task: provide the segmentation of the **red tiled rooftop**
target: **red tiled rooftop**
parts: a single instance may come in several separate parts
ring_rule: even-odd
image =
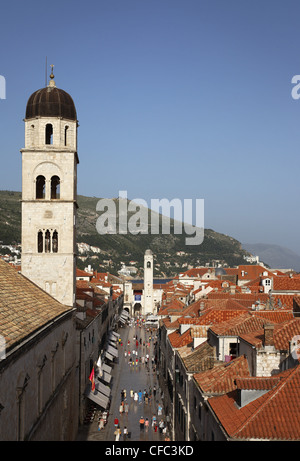
[[[300,291],[300,278],[298,277],[275,277],[273,283],[273,290],[278,291],[284,291],[289,290],[296,291]]]
[[[233,391],[222,396],[208,398],[208,402],[229,437],[235,440],[275,440],[296,441],[300,439],[300,401],[299,397],[300,381],[300,365],[288,370],[278,375],[280,379],[275,387],[260,397],[241,408],[237,406],[236,402],[237,392]]]
[[[274,346],[276,350],[284,350],[288,351],[290,347],[290,343],[292,339],[296,336],[300,335],[300,318],[294,318],[296,319],[289,320],[279,324],[274,325],[274,331],[273,336]],[[241,332],[240,337],[256,347],[260,347],[263,345],[264,337],[264,331],[262,328],[251,332]]]
[[[248,364],[247,360],[243,355],[237,358],[226,364],[222,363],[215,366],[211,369],[203,372],[194,374],[193,377],[202,391],[207,394],[223,394],[231,391],[236,388],[236,377],[249,377],[250,373]]]
[[[192,342],[193,340],[192,338],[190,329],[189,329],[181,335],[178,330],[174,331],[176,332],[170,333],[168,337],[173,348],[179,348],[188,344]]]

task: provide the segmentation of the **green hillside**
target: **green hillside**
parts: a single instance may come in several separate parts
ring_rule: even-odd
[[[93,197],[78,196],[77,242],[83,242],[100,248],[102,253],[98,254],[90,252],[80,256],[87,258],[83,261],[78,258],[78,267],[84,268],[90,263],[95,270],[108,270],[116,275],[123,261],[126,265],[131,261],[137,261],[135,267],[143,269],[143,257],[146,249],[150,248],[155,256],[156,271],[155,276],[172,276],[183,270],[187,270],[189,264],[194,267],[207,264],[212,264],[217,260],[223,265],[233,266],[244,263],[243,255],[248,254],[237,240],[209,229],[205,229],[203,244],[186,246],[185,240],[186,234],[173,234],[173,223],[171,219],[170,234],[164,236],[161,232],[157,235],[151,235],[150,231],[146,234],[133,235],[129,233],[124,235],[118,234],[109,234],[101,235],[97,232],[96,223],[100,213],[95,210],[99,198]],[[4,244],[21,243],[21,193],[12,191],[0,191],[0,241]],[[119,199],[115,199],[116,209],[118,210]],[[148,222],[150,227],[150,209]],[[180,256],[175,253],[184,252]]]

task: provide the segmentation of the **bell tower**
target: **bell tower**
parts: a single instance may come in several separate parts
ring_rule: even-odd
[[[143,312],[144,315],[153,314],[153,254],[151,250],[146,250],[144,257],[144,288],[143,297],[144,301]]]
[[[27,103],[25,121],[25,147],[21,149],[22,159],[22,248],[21,273],[64,305],[74,306],[75,300],[76,278],[76,221],[77,199],[77,166],[79,162],[77,154],[77,129],[78,125],[75,105],[70,95],[56,86],[52,69],[48,86],[33,93]]]

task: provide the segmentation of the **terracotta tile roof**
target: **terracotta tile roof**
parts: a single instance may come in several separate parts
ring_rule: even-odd
[[[250,373],[247,359],[243,355],[226,364],[222,363],[216,365],[211,369],[201,373],[196,373],[193,377],[197,383],[202,392],[206,394],[222,394],[227,393],[237,388],[236,381],[238,377],[250,377]]]
[[[268,320],[251,315],[251,313],[245,313],[245,314],[229,320],[215,325],[210,327],[211,331],[220,336],[239,336],[244,333],[248,333],[254,331],[261,330],[266,323],[270,323]]]
[[[293,300],[295,296],[292,294],[283,294],[285,295],[279,294],[273,294],[272,296],[274,305],[277,306],[282,306],[283,308],[287,308],[292,309],[293,307]]]
[[[288,351],[290,346],[290,342],[294,336],[300,335],[300,318],[294,318],[296,319],[289,320],[274,326],[274,330],[273,335],[274,346],[276,350],[283,350]],[[245,332],[240,334],[240,337],[256,347],[259,348],[263,345],[264,337],[264,329],[259,329],[251,332]]]
[[[187,331],[182,334],[178,333],[180,332],[176,330],[175,332],[169,334],[168,338],[173,348],[179,348],[188,344],[192,342],[193,340],[191,335],[191,331],[189,328]]]
[[[300,278],[298,277],[275,277],[273,283],[273,290],[278,291],[285,291],[287,290],[300,291]]]
[[[241,378],[239,377],[235,379],[237,389],[252,390],[269,390],[273,388],[279,383],[280,379],[281,378],[277,375],[270,377],[246,377]]]
[[[209,270],[211,268],[205,268],[202,267],[198,268],[193,268],[186,271],[182,273],[183,278],[184,276],[194,278],[202,278],[204,274],[206,274]]]
[[[172,299],[168,304],[161,307],[158,314],[161,315],[168,315],[169,311],[182,311],[182,310],[185,306],[185,304],[181,301],[176,298],[172,298]]]
[[[194,373],[207,370],[213,367],[215,362],[214,355],[214,348],[206,341],[196,347],[194,351],[187,355],[181,358],[186,368],[188,373]]]
[[[76,280],[76,288],[88,288],[89,286],[89,281],[87,280]]]
[[[222,396],[209,398],[208,402],[221,424],[230,438],[237,440],[253,440],[296,441],[300,439],[300,401],[299,397],[300,381],[300,365],[295,367],[277,375],[276,378],[280,378],[277,385],[260,397],[241,408],[236,405],[237,391],[233,391]],[[269,378],[274,385],[274,377]]]
[[[272,277],[276,277],[273,272],[269,271],[268,269],[262,266],[258,265],[240,265],[238,268],[238,276],[239,280],[253,280],[260,276],[262,276],[264,272],[267,272],[268,276]]]
[[[0,334],[5,338],[7,351],[15,345],[25,339],[37,330],[46,325],[59,316],[72,310],[73,309],[60,303],[32,282],[19,273],[13,268],[2,260],[0,260]]]
[[[251,314],[255,316],[269,320],[272,323],[280,323],[284,322],[288,320],[292,320],[294,317],[293,318],[293,313],[290,311],[270,310],[265,310],[259,311],[261,310],[257,311],[251,311]]]
[[[93,276],[93,274],[91,273],[89,273],[85,271],[78,268],[76,268],[76,277],[88,277],[92,278]]]
[[[215,292],[213,293],[209,293],[207,297],[209,299],[233,298],[234,299],[240,302],[246,302],[250,305],[249,306],[253,303],[258,300],[264,301],[269,299],[269,295],[266,293],[242,293],[240,292],[232,294],[228,292],[229,293],[221,293]]]

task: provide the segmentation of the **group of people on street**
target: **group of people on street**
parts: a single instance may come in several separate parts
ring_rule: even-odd
[[[135,413],[141,405],[143,416],[137,417],[137,424],[139,424],[141,434],[149,432],[159,433],[165,440],[169,440],[167,422],[165,422],[162,416],[163,408],[161,402],[164,396],[159,387],[157,388],[154,381],[151,385],[143,389],[136,390],[132,387],[128,393],[126,389],[121,390],[119,410],[119,415],[114,418],[114,435],[116,441],[122,440],[125,441],[131,438],[131,433],[128,429],[128,422],[130,424],[130,419],[124,419],[123,415],[127,416],[133,407]],[[140,331],[143,325],[138,323],[131,342],[129,338],[125,341],[119,338],[119,346],[123,346],[126,341],[126,345],[123,350],[125,361],[131,367],[141,370],[144,368],[136,366],[144,364],[149,376],[151,363],[153,375],[157,375],[156,371],[157,365],[157,356],[155,352],[156,338],[155,333],[145,327],[144,332]],[[120,427],[120,420],[122,428]]]

